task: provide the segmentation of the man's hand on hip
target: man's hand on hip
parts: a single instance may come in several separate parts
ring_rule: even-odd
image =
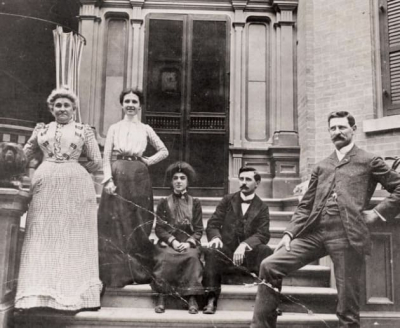
[[[289,252],[291,250],[290,245],[292,239],[291,238],[288,234],[284,234],[284,235],[281,240],[278,244],[274,252],[277,252],[280,248],[285,247],[285,249]]]
[[[367,211],[362,211],[362,214],[363,218],[367,225],[371,225],[377,221],[378,221],[379,217],[377,213],[373,210],[365,210]]]

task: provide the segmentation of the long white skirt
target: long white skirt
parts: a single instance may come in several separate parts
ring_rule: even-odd
[[[57,163],[46,161],[40,165],[33,178],[32,185],[33,197],[28,210],[25,237],[21,255],[21,259],[15,308],[51,307],[56,309],[74,311],[86,308],[100,308],[100,293],[102,285],[99,279],[98,256],[97,210],[95,189],[92,180],[88,172],[78,162]]]

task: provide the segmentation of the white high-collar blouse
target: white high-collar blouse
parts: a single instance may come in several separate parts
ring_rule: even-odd
[[[126,117],[122,120],[110,126],[105,143],[103,164],[104,176],[103,183],[107,182],[112,177],[111,162],[113,152],[118,155],[142,157],[143,154],[146,149],[148,141],[155,148],[156,153],[147,159],[147,164],[152,165],[157,163],[167,157],[169,153],[163,142],[149,125],[141,123],[136,117],[132,120],[130,120]]]

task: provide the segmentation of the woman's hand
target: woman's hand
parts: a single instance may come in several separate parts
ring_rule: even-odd
[[[143,163],[147,166],[149,166],[149,162],[148,157],[144,156],[143,156],[140,158]]]
[[[191,247],[190,243],[186,242],[185,243],[181,243],[181,247],[182,251],[183,252],[189,249],[190,247],[191,249]]]
[[[116,187],[113,181],[111,180],[110,180],[105,184],[104,189],[106,193],[112,195],[116,195]]]
[[[175,240],[174,240],[171,245],[173,249],[180,253],[183,252],[189,248],[190,248],[190,244],[188,243],[180,243],[179,241]]]
[[[174,250],[180,252],[181,244],[178,240],[177,241],[176,239],[172,241],[171,246]]]

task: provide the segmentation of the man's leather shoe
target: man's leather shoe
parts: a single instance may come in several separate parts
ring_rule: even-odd
[[[216,304],[216,300],[215,297],[210,297],[209,299],[208,297],[207,305],[204,307],[203,312],[205,314],[213,314],[215,313],[217,308]]]
[[[156,313],[164,313],[165,311],[165,299],[163,294],[159,294],[158,296],[156,305],[155,310]]]
[[[189,308],[188,312],[191,314],[197,314],[198,312],[198,305],[195,297],[194,296],[190,296],[189,299]]]

